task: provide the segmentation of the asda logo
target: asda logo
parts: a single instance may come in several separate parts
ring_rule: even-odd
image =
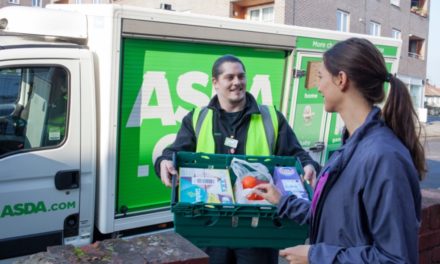
[[[173,99],[171,95],[170,86],[166,77],[166,72],[152,71],[148,71],[144,73],[143,82],[129,116],[126,127],[140,127],[143,120],[150,119],[160,119],[163,126],[173,126],[180,122],[183,118],[190,110],[186,109],[178,105],[176,111],[174,111]],[[204,106],[208,104],[211,98],[215,93],[214,88],[210,96],[194,88],[194,86],[200,86],[208,88],[209,75],[203,72],[195,71],[190,71],[179,76],[176,87],[177,94],[180,99],[195,106]],[[272,89],[269,75],[265,74],[257,74],[252,79],[252,84],[249,91],[256,99],[261,93],[262,104],[273,105]],[[155,94],[158,102],[151,105],[153,95]]]
[[[12,205],[4,205],[1,211],[0,218],[8,217],[12,217],[40,213],[44,213],[54,211],[73,209],[76,207],[75,201],[63,202],[55,203],[47,205],[42,201],[35,203],[31,202],[23,203],[19,203]]]

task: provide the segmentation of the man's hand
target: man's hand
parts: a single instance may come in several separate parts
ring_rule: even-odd
[[[317,174],[316,176],[316,171],[313,165],[309,164],[303,168],[304,172],[304,179],[309,182],[309,183],[314,190],[316,184],[316,180]]]
[[[160,174],[161,180],[164,185],[168,187],[172,187],[171,177],[176,176],[177,176],[177,172],[173,165],[173,162],[169,160],[162,160],[160,163]]]
[[[272,204],[276,205],[280,202],[281,194],[276,187],[272,184],[268,183],[263,183],[265,184],[260,184],[254,187],[252,191],[252,193],[254,193],[262,197],[266,200]]]
[[[289,261],[289,264],[305,264],[309,263],[308,260],[308,254],[310,249],[310,245],[300,245],[298,246],[292,247],[281,250],[280,251],[279,255],[283,257],[288,261]]]

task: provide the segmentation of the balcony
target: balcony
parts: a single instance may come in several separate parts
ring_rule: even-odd
[[[411,3],[410,12],[418,15],[423,17],[427,17],[428,15],[428,1],[426,0],[412,0]]]
[[[269,12],[273,19],[273,7],[271,13],[270,10],[262,10],[266,8],[274,5],[274,0],[230,0],[232,12],[231,17],[241,19],[247,19],[252,20],[265,21],[265,17],[267,17]]]
[[[420,60],[424,60],[425,48],[425,40],[422,38],[411,34],[409,35],[408,52],[408,57],[413,58]]]

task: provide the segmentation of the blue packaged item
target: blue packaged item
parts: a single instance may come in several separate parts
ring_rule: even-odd
[[[294,195],[299,198],[309,200],[309,196],[303,184],[303,182],[295,167],[275,167],[274,170],[273,180],[275,185],[278,189],[283,195]]]

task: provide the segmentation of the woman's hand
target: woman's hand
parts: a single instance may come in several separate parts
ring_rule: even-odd
[[[314,190],[316,183],[316,177],[317,177],[315,168],[310,164],[308,165],[307,165],[303,168],[304,172],[304,178],[311,186]]]
[[[309,263],[308,260],[308,254],[310,249],[310,245],[298,245],[300,246],[291,247],[281,250],[280,249],[279,255],[283,257],[288,261],[289,261],[289,264],[305,264]]]
[[[278,190],[274,185],[269,183],[264,183],[266,184],[260,184],[253,188],[252,193],[254,193],[262,197],[270,203],[275,205],[279,203],[281,196],[281,194]]]

